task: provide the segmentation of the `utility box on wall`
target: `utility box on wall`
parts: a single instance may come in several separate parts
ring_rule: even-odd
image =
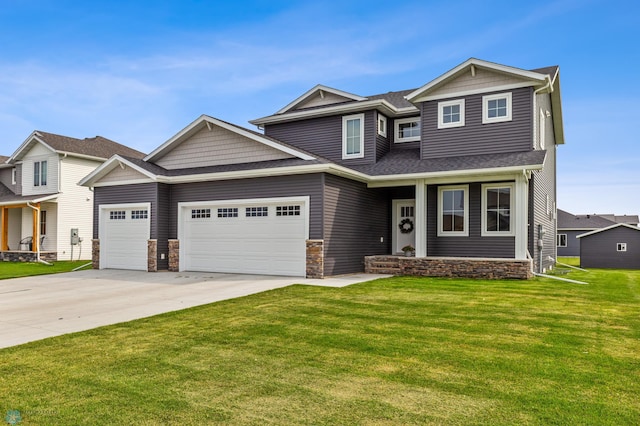
[[[77,228],[71,228],[71,245],[78,245],[79,243],[79,229]]]

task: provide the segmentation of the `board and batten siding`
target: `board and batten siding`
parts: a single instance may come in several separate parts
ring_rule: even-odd
[[[451,236],[441,237],[437,236],[438,228],[438,185],[427,185],[427,256],[440,257],[465,257],[488,258],[515,258],[515,237],[509,236],[481,237],[482,222],[481,183],[471,183],[469,187],[469,236]]]
[[[474,76],[468,69],[456,78],[447,82],[440,87],[433,90],[428,94],[431,96],[445,96],[451,93],[461,92],[465,92],[484,89],[489,90],[498,86],[515,85],[520,84],[527,81],[509,74],[498,73],[480,68],[476,67]]]
[[[293,156],[218,126],[212,125],[211,130],[204,126],[189,138],[181,143],[155,162],[158,165],[167,169],[177,169],[257,162],[293,158]]]
[[[322,239],[322,174],[306,174],[304,175],[278,176],[261,178],[189,183],[171,185],[169,220],[169,238],[177,238],[177,215],[178,203],[200,201],[204,202],[213,201],[265,198],[309,196],[310,200],[309,212],[310,212],[309,239]]]
[[[640,230],[630,229],[621,225],[620,227],[614,228],[587,236],[580,239],[580,263],[582,267],[597,268],[640,269]],[[617,252],[617,243],[627,243],[627,252]]]
[[[421,154],[423,159],[475,155],[531,151],[533,138],[532,88],[522,88],[509,91],[512,95],[512,121],[482,124],[482,96],[498,93],[505,93],[508,91],[490,92],[462,97],[430,101],[422,103]],[[465,125],[461,127],[438,129],[438,102],[453,100],[465,99]]]
[[[325,175],[324,200],[324,207],[325,275],[330,276],[364,271],[364,256],[388,254],[390,249],[390,204],[387,189],[369,189],[365,184],[330,175]]]
[[[364,127],[364,158],[342,160],[342,117],[354,114],[337,115],[290,122],[265,125],[265,135],[318,155],[340,164],[348,165],[358,165],[371,164],[376,161],[376,134],[377,136],[375,111],[366,111]]]
[[[115,168],[106,175],[100,178],[100,183],[119,182],[134,180],[145,179],[150,179],[138,171],[123,163],[122,165]]]

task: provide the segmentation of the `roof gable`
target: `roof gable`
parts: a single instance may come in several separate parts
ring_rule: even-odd
[[[367,98],[322,85],[317,85],[281,109],[275,113],[277,114],[281,114],[295,110],[323,106],[352,101],[362,101],[367,100]]]
[[[255,162],[291,158],[298,158],[311,161],[314,157],[304,152],[256,132],[204,115],[197,119],[146,157],[144,161],[153,162],[167,169],[172,169],[202,167],[216,165]]]
[[[589,232],[576,236],[576,238],[581,238],[596,234],[603,232],[609,231],[609,230],[621,227],[627,228],[636,231],[640,231],[640,227],[630,225],[625,223],[617,223],[607,227]]]
[[[12,162],[22,160],[30,150],[39,145],[55,153],[101,160],[105,160],[116,154],[137,158],[145,157],[143,153],[108,139],[101,136],[97,136],[92,138],[78,139],[61,135],[54,134],[36,130],[28,137],[12,155],[7,162]]]
[[[407,100],[414,103],[454,96],[460,96],[492,90],[504,90],[522,87],[546,84],[550,77],[545,74],[519,69],[473,58],[471,58],[406,96]]]
[[[141,161],[138,159],[121,157],[120,155],[115,155],[102,164],[81,180],[77,185],[84,186],[97,186],[98,182],[102,186],[126,184],[152,182],[157,180],[156,174],[136,164],[136,160]]]

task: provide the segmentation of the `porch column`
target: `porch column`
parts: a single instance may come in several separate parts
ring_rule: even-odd
[[[415,194],[415,257],[427,257],[427,206],[426,187],[425,180],[421,179],[416,181]]]
[[[33,226],[32,231],[32,252],[37,252],[39,243],[39,232],[38,234],[39,228],[39,215],[40,203],[38,203],[34,206],[38,209],[32,209]]]
[[[516,176],[515,185],[515,225],[515,258],[519,260],[527,260],[528,233],[528,218],[529,214],[528,209],[528,177],[524,174]]]
[[[8,251],[8,207],[2,207],[0,211],[1,218],[0,219],[1,228],[0,241],[1,239],[0,246],[0,250],[4,251]]]

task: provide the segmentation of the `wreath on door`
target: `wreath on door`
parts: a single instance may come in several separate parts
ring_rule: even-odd
[[[414,229],[414,224],[412,220],[408,218],[404,218],[398,225],[401,233],[406,234],[411,233]]]

